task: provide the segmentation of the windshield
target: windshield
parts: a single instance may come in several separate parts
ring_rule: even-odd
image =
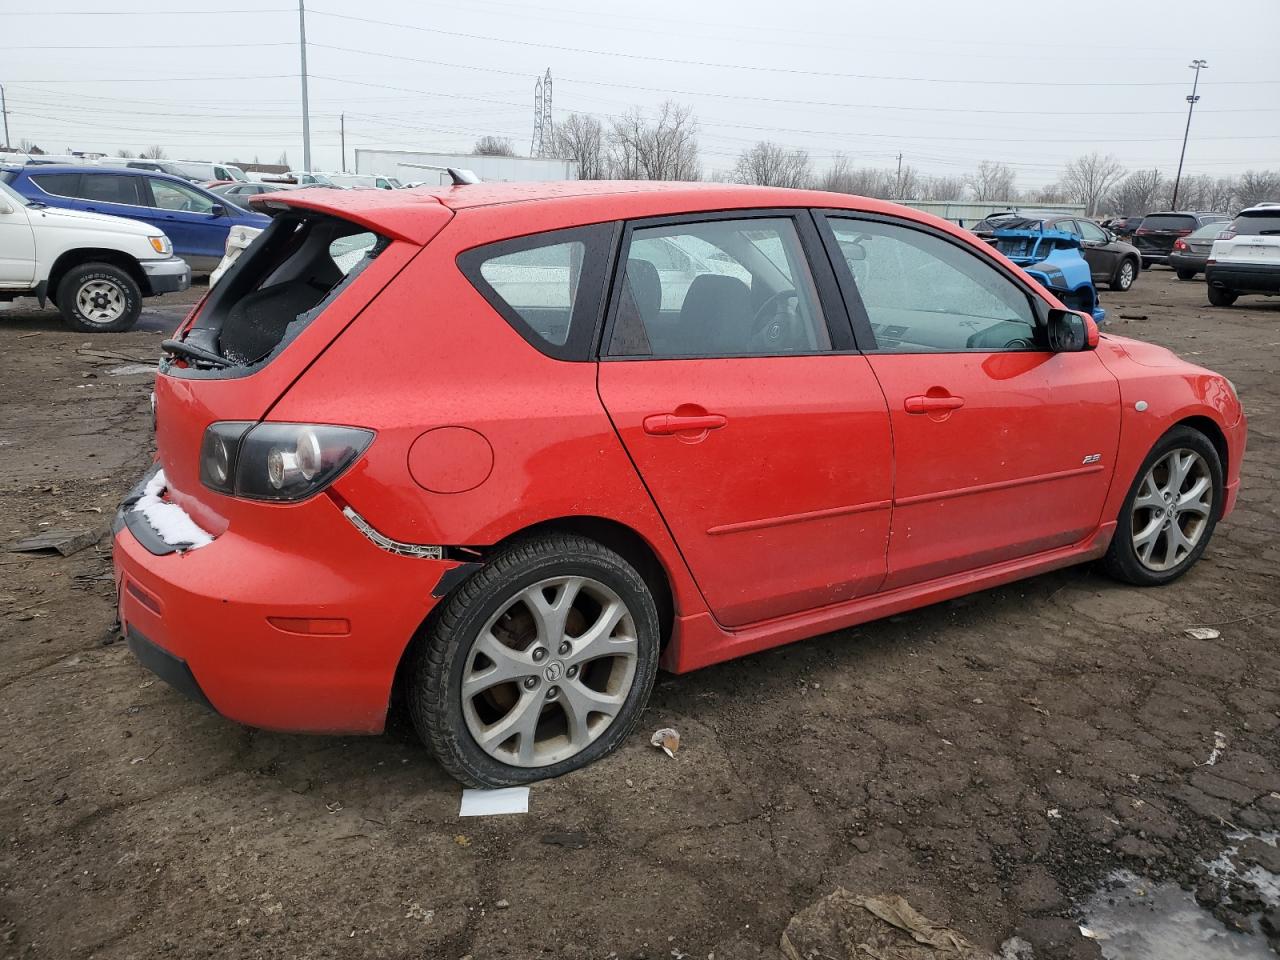
[[[0,172],[0,197],[10,200],[18,206],[23,207],[29,206],[30,202],[24,197],[11,188],[5,178],[13,176],[9,171]]]
[[[225,169],[231,177],[233,179],[240,182],[248,182],[248,177],[239,167],[232,165],[226,165]]]

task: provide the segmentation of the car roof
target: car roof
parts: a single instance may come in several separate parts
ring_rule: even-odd
[[[557,181],[516,183],[490,182],[452,186],[367,191],[315,189],[292,191],[285,197],[263,194],[250,200],[252,205],[277,203],[336,214],[409,241],[424,242],[436,231],[419,222],[428,208],[442,206],[454,213],[499,205],[543,203],[548,205],[548,229],[615,220],[743,208],[829,207],[903,216],[904,208],[886,201],[838,193],[719,183],[693,183],[662,181]],[[921,211],[907,210],[911,217],[959,233],[955,226]]]
[[[154,171],[136,168],[121,167],[90,164],[29,164],[19,168],[43,175],[54,173],[81,173],[85,172],[115,174],[142,175],[172,180],[177,182],[190,184],[189,180],[160,171]]]

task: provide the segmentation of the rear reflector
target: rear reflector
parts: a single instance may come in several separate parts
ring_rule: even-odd
[[[267,620],[273,627],[287,633],[302,635],[341,636],[350,634],[350,624],[347,619],[337,618],[312,618],[272,617],[268,616]]]

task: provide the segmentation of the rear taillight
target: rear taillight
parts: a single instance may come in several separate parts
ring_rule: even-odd
[[[1152,231],[1148,228],[1140,227],[1136,230],[1134,235],[1149,235]]]
[[[205,432],[201,450],[200,477],[205,486],[224,494],[252,499],[279,501],[299,501],[320,492],[352,464],[368,447],[374,436],[373,431],[352,427],[282,423],[219,422],[210,425]]]
[[[1215,239],[1220,240],[1228,240],[1233,239],[1237,236],[1237,232],[1231,229],[1227,229],[1217,234]]]
[[[1182,240],[1180,239],[1174,242],[1173,249],[1176,250],[1188,250],[1188,245]]]

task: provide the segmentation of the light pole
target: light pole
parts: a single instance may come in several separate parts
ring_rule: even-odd
[[[1181,176],[1193,110],[1196,103],[1200,98],[1197,93],[1199,73],[1203,69],[1207,69],[1207,61],[1200,59],[1196,59],[1188,66],[1195,70],[1195,76],[1192,93],[1185,98],[1189,105],[1186,127],[1184,131],[1184,136],[1171,204],[1171,209],[1177,210],[1177,201]]]
[[[4,146],[11,147],[9,139],[9,132],[7,112],[7,104],[5,98],[4,86],[0,83],[0,112],[3,116],[4,138]]]
[[[305,25],[305,9],[304,0],[299,0],[298,7],[299,11],[301,74],[302,114],[303,126],[303,169],[308,172],[312,171],[311,160],[311,150],[309,117]]]

